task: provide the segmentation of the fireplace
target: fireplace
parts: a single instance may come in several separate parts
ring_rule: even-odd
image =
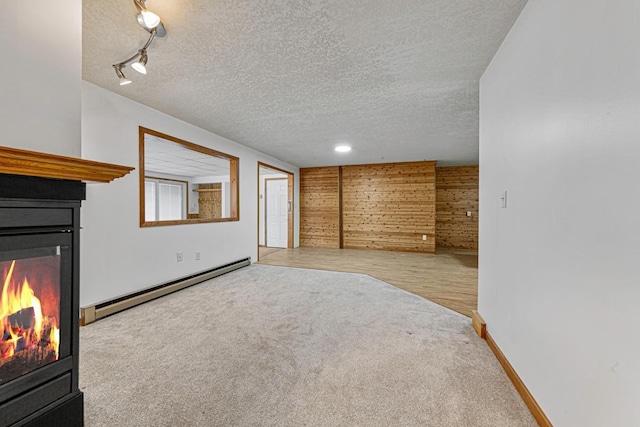
[[[0,174],[0,272],[2,290],[0,296],[0,426],[21,425],[56,425],[54,421],[64,414],[66,426],[81,426],[83,409],[82,394],[78,389],[78,273],[79,211],[86,187],[82,182]]]
[[[131,168],[20,150],[0,146],[0,427],[74,427],[83,425],[83,396],[78,387],[79,291],[79,238],[81,201],[85,199],[85,180],[107,182],[128,172]]]

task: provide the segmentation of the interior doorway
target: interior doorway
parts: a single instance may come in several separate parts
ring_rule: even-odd
[[[294,210],[293,190],[294,180],[294,174],[281,169],[258,161],[258,260],[262,257],[282,249],[293,248]]]

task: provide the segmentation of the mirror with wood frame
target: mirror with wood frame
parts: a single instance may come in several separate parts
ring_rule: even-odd
[[[231,221],[239,220],[238,191],[238,158],[221,152],[145,128],[139,127],[140,180],[140,223],[141,227]]]

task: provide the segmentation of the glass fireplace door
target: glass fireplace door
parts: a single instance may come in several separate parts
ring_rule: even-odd
[[[16,379],[57,361],[69,353],[69,319],[67,303],[71,283],[68,236],[62,233],[25,236],[1,236],[0,245],[0,387]],[[6,246],[14,246],[12,250]]]

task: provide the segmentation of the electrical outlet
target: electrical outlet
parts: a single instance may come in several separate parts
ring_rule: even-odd
[[[466,214],[467,217],[471,217],[472,215],[472,211],[467,211]]]
[[[427,239],[427,235],[423,235],[422,238],[423,241],[426,241]]]
[[[198,261],[200,260],[200,253],[201,252],[197,251],[195,253],[195,260]]]
[[[183,253],[181,252],[177,252],[177,262],[179,262],[183,261]]]

